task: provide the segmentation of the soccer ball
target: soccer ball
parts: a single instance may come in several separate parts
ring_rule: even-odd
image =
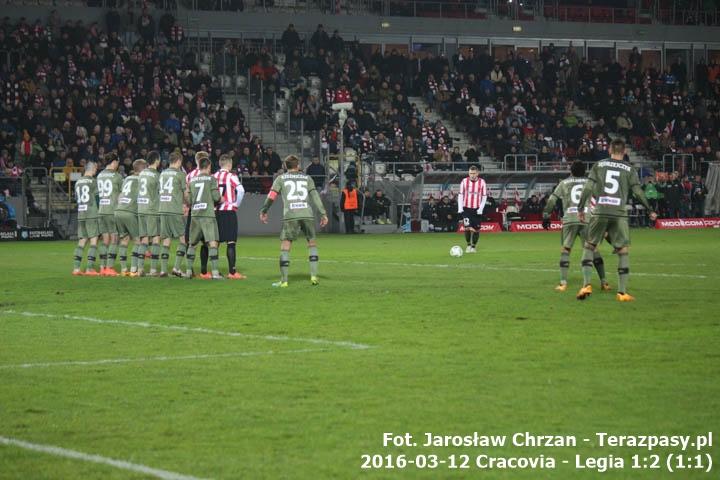
[[[463,256],[463,249],[459,246],[456,245],[450,248],[450,255],[453,257],[458,257],[458,258]]]

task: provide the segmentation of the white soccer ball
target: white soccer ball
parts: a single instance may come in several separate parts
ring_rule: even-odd
[[[456,245],[451,247],[450,251],[450,255],[453,257],[462,257],[463,255],[463,249],[459,246]]]

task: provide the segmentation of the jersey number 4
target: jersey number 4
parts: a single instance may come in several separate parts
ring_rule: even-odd
[[[166,194],[171,195],[173,191],[173,178],[171,177],[167,177],[164,182],[161,179],[161,186],[160,193],[162,194]]]
[[[289,191],[286,198],[291,201],[303,201],[307,198],[308,194],[307,185],[307,181],[301,180],[295,181],[285,181],[284,185]]]

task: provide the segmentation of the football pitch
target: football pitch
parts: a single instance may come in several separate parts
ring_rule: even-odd
[[[73,242],[0,243],[0,479],[282,478],[297,479],[398,478],[598,478],[598,468],[576,466],[589,458],[608,458],[608,478],[717,478],[718,464],[705,474],[708,461],[718,462],[720,403],[720,230],[670,231],[633,230],[629,290],[638,301],[623,304],[598,289],[583,303],[573,298],[581,282],[579,244],[572,253],[569,291],[558,294],[559,233],[482,235],[477,253],[451,259],[449,247],[464,244],[461,234],[319,236],[320,286],[310,286],[305,242],[296,242],[291,257],[289,289],[271,289],[278,276],[277,238],[241,238],[238,242],[238,269],[249,277],[246,281],[71,277]],[[713,446],[696,448],[599,445],[597,432],[619,435],[705,435],[714,430]],[[424,446],[427,431],[435,435],[507,435],[504,446]],[[479,456],[535,458],[547,468],[484,468],[477,464]],[[602,249],[611,286],[616,287],[616,258],[607,244]],[[577,446],[551,446],[548,435],[576,436]],[[417,446],[388,443],[385,433],[402,436],[409,432]],[[677,468],[684,455],[704,468]],[[530,432],[520,446],[511,443],[516,433]],[[537,446],[528,445],[528,436],[542,437]],[[220,271],[228,271],[221,247]],[[625,466],[610,468],[620,458]]]

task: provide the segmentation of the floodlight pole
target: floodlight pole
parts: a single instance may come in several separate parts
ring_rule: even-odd
[[[342,109],[339,114],[340,136],[339,166],[339,188],[342,190],[345,186],[345,176],[344,172],[345,168],[344,139],[344,125],[346,121],[347,117],[347,113],[345,109]]]
[[[339,187],[341,191],[345,186],[345,173],[344,175],[345,165],[344,140],[344,125],[348,116],[346,111],[353,107],[353,102],[344,102],[340,103],[334,103],[331,108],[339,112],[340,140],[339,165]]]

